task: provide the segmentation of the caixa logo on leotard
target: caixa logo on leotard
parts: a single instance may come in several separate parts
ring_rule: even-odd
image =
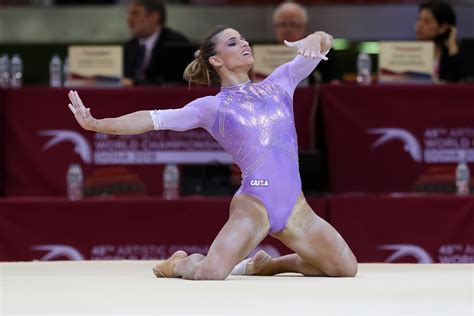
[[[269,185],[269,180],[267,179],[251,179],[250,182],[250,186],[255,187],[268,187]]]

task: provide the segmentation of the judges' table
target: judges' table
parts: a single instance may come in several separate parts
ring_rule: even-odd
[[[3,140],[6,148],[5,160],[6,176],[6,196],[65,196],[66,171],[71,163],[80,163],[84,171],[86,187],[92,190],[116,189],[135,195],[161,195],[162,187],[162,165],[168,162],[187,163],[230,163],[231,159],[207,132],[202,129],[197,129],[185,132],[162,131],[130,136],[107,135],[85,131],[81,129],[67,107],[68,99],[66,89],[37,88],[9,89],[0,92],[0,120],[4,117],[9,119],[1,127],[5,132]],[[118,116],[131,112],[141,110],[179,108],[199,97],[216,94],[217,90],[213,88],[157,87],[150,88],[96,89],[77,89],[86,105],[91,108],[92,114],[98,118]],[[302,88],[295,91],[294,103],[295,121],[299,139],[299,149],[304,150],[310,149],[310,125],[312,109],[314,102],[315,90],[310,88]]]
[[[321,98],[329,167],[330,184],[332,192],[336,193],[352,191],[363,192],[389,192],[410,191],[417,187],[422,187],[436,181],[454,183],[454,170],[446,167],[452,166],[460,160],[460,151],[466,152],[469,163],[474,161],[474,110],[473,112],[474,89],[473,85],[413,85],[409,86],[391,85],[381,85],[363,86],[347,85],[327,86],[321,88]],[[445,179],[435,179],[443,175]]]
[[[78,202],[72,202],[57,198],[16,198],[0,199],[0,261],[59,260],[75,260],[90,259],[94,260],[123,259],[164,259],[179,249],[206,254],[212,241],[228,218],[230,198],[200,198],[196,197],[169,201],[156,198],[142,198],[138,199],[124,198],[109,200],[90,199]],[[290,251],[274,238],[268,238],[258,247],[273,255],[286,254]],[[327,199],[311,199],[307,201],[320,216],[327,219]]]

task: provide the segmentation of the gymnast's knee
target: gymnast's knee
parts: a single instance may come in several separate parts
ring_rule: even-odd
[[[332,274],[332,276],[339,277],[355,277],[357,273],[358,269],[358,264],[356,259],[353,255],[351,257],[341,260],[334,265],[334,272],[330,274]]]

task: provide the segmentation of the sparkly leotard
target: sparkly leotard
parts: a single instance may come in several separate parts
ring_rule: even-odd
[[[248,194],[260,199],[266,208],[270,223],[270,232],[277,232],[285,228],[287,221],[301,191],[301,182],[299,173],[297,137],[295,128],[293,112],[293,94],[298,83],[310,74],[321,59],[311,59],[298,55],[294,60],[277,68],[268,78],[259,83],[246,82],[235,86],[223,87],[217,95],[198,99],[177,110],[150,111],[156,129],[185,130],[198,127],[205,128],[232,157],[242,171],[242,183],[236,194]]]

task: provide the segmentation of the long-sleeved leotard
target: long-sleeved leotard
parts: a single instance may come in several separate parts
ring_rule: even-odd
[[[150,111],[156,130],[168,129],[179,131],[200,127],[206,129],[232,157],[242,171],[242,183],[236,194],[247,194],[258,198],[265,205],[271,226],[270,232],[278,232],[285,228],[287,221],[301,191],[301,182],[299,173],[297,140],[293,112],[293,94],[297,84],[312,72],[321,59],[308,58],[298,55],[294,60],[281,66],[262,82],[254,83],[249,81],[235,86],[223,87],[217,95],[197,99],[181,109]]]

